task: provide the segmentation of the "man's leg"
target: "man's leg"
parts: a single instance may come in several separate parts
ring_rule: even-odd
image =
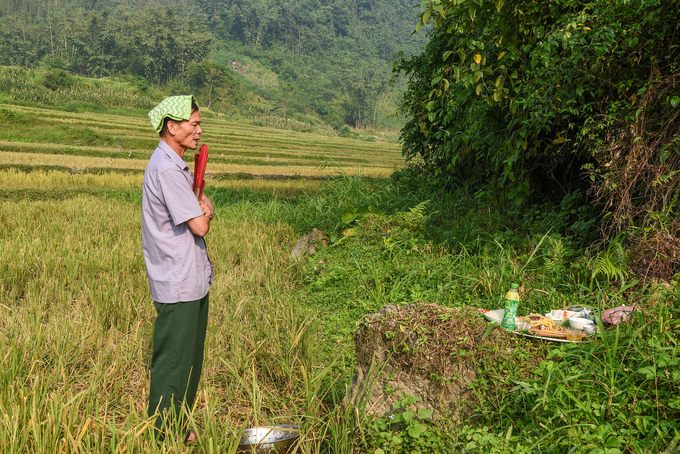
[[[173,423],[182,421],[182,408],[185,404],[190,409],[194,402],[202,367],[203,349],[207,324],[208,294],[202,299],[197,301],[168,304],[155,303],[158,314],[155,322],[151,374],[150,398],[148,411],[149,417],[157,413],[163,415],[156,420],[156,430],[161,428],[168,415],[175,415],[181,419],[174,421],[167,421]]]
[[[195,318],[187,319],[188,324],[191,320],[195,320],[195,327],[193,331],[194,335],[193,350],[193,361],[191,365],[192,372],[189,378],[185,400],[186,404],[189,408],[193,406],[195,399],[201,375],[204,356],[204,347],[207,329],[209,305],[209,293],[205,297],[198,301],[198,310]],[[192,345],[187,345],[187,348],[192,348]]]

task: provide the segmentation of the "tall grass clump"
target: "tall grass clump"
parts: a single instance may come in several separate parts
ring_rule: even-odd
[[[307,233],[314,227],[325,231],[330,234],[337,234],[349,225],[341,220],[345,212],[352,209],[371,206],[383,210],[393,209],[393,201],[392,196],[393,186],[386,180],[358,175],[343,175],[332,178],[315,192],[299,196],[296,205],[287,210],[286,219],[297,231]]]

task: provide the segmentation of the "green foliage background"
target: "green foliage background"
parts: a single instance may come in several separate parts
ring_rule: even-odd
[[[150,86],[165,86],[170,93],[204,90],[207,82],[196,78],[196,65],[220,65],[221,74],[214,76],[223,82],[219,99],[211,108],[220,111],[242,108],[256,109],[281,116],[316,117],[338,129],[347,124],[360,128],[399,127],[403,121],[387,118],[396,111],[396,104],[405,84],[389,85],[392,57],[400,50],[410,55],[420,52],[425,36],[410,36],[416,20],[409,1],[403,0],[383,0],[367,2],[350,0],[315,1],[247,0],[129,1],[67,0],[60,2],[41,0],[9,1],[0,1],[0,65],[54,68],[89,77],[117,77],[133,83],[143,92]],[[274,75],[274,82],[267,87],[252,78],[253,62]],[[213,104],[205,94],[202,104]]]
[[[680,65],[680,12],[676,0],[653,0],[641,2],[599,0],[584,2],[570,0],[544,1],[426,0],[418,27],[434,22],[435,26],[425,52],[415,57],[403,57],[394,68],[410,78],[402,109],[410,118],[402,134],[407,159],[421,163],[426,173],[441,184],[463,179],[477,186],[489,182],[499,189],[501,196],[517,205],[547,197],[554,199],[578,189],[587,189],[613,216],[605,231],[618,231],[644,218],[648,212],[673,209],[669,204],[678,183],[676,176],[679,159]]]

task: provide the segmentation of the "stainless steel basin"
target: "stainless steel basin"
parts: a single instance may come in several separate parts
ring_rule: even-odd
[[[299,436],[299,427],[295,425],[278,425],[274,426],[264,426],[252,427],[245,430],[238,446],[238,451],[245,453],[268,454],[286,454],[290,452],[295,442]]]

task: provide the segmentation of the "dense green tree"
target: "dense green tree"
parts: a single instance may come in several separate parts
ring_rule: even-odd
[[[203,60],[214,47],[214,40],[207,28],[194,21],[183,6],[161,10],[148,9],[137,12],[127,9],[91,11],[80,8],[50,12],[47,22],[33,18],[3,17],[0,23],[0,64],[16,64],[29,67],[35,66],[47,59],[59,58],[64,60],[68,69],[75,73],[95,77],[102,77],[124,73],[143,77],[159,85],[175,79],[183,80],[189,63]],[[20,27],[15,26],[15,21],[19,21]]]
[[[222,65],[210,60],[204,60],[197,63],[190,63],[187,76],[190,85],[199,102],[203,105],[210,109],[215,102],[222,101],[228,101],[237,98],[240,90],[240,84],[236,78],[232,75],[232,71]]]
[[[347,122],[354,124],[359,127],[366,126],[374,126],[376,115],[377,117],[377,105],[381,96],[385,91],[389,80],[386,74],[380,74],[381,69],[386,72],[388,68],[376,66],[365,66],[356,68],[345,70],[343,84],[344,82],[346,96],[345,101],[345,108],[347,115]]]
[[[421,161],[430,177],[444,183],[457,179],[496,183],[501,193],[518,203],[546,195],[558,196],[585,184],[583,174],[592,180],[591,193],[613,212],[616,229],[647,213],[669,208],[679,184],[680,156],[680,85],[676,82],[680,76],[680,12],[676,0],[649,0],[641,3],[622,0],[544,0],[538,1],[428,0],[418,25],[435,22],[426,51],[417,57],[404,57],[395,67],[410,78],[403,105],[404,112],[412,116],[402,134],[407,158]]]

